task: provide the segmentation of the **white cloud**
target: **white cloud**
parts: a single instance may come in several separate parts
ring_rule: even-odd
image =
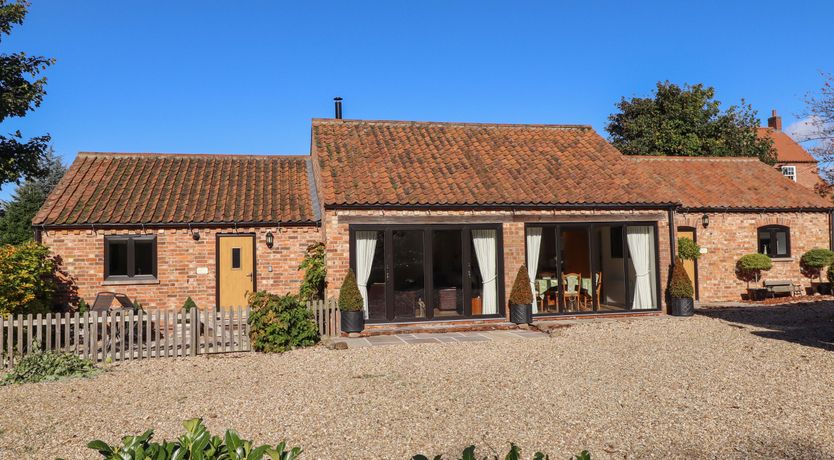
[[[814,115],[800,120],[788,126],[784,131],[796,141],[801,142],[818,137],[821,135],[822,124],[820,119]]]

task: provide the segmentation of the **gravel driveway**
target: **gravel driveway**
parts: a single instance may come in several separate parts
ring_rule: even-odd
[[[94,458],[83,444],[96,437],[115,442],[120,436],[153,427],[160,438],[179,435],[181,419],[203,415],[214,432],[232,426],[245,436],[270,443],[285,439],[306,449],[302,458],[405,459],[415,452],[457,454],[470,443],[503,451],[512,440],[528,454],[539,447],[558,460],[587,448],[598,458],[834,458],[834,305],[819,304],[710,311],[685,320],[668,317],[613,321],[590,321],[557,331],[553,337],[496,342],[408,345],[336,351],[320,347],[278,355],[249,354],[207,358],[161,359],[119,365],[93,379],[0,387],[0,458]]]

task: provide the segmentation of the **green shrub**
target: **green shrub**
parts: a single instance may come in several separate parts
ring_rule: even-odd
[[[290,295],[280,296],[262,291],[250,295],[249,304],[251,309],[248,321],[250,325],[250,339],[254,350],[267,353],[282,352],[298,347],[310,346],[316,344],[319,340],[318,329],[313,319],[311,311],[295,296]]]
[[[504,460],[522,460],[521,451],[519,447],[512,443],[511,444],[510,451],[504,456]],[[459,460],[477,460],[475,450],[475,446],[472,445],[466,448],[465,448]],[[571,457],[571,460],[592,460],[589,451],[583,451],[579,454]],[[536,452],[530,460],[549,460],[549,456],[541,452]],[[412,456],[412,460],[429,460],[429,457],[421,454]],[[492,457],[486,456],[482,457],[483,460],[499,460],[499,455],[493,455]],[[432,457],[433,460],[443,460],[442,454]]]
[[[304,258],[299,266],[298,270],[304,270],[304,276],[300,287],[299,294],[301,299],[307,301],[320,300],[324,298],[324,293],[326,285],[326,276],[325,247],[324,243],[319,242],[308,246]]]
[[[678,247],[678,257],[683,260],[696,260],[701,256],[700,247],[697,243],[690,238],[686,237],[679,237],[677,241]]]
[[[83,299],[79,299],[77,306],[77,313],[82,314],[86,313],[90,311],[90,307],[88,303]]]
[[[197,308],[197,306],[193,299],[189,296],[188,296],[184,303],[182,307],[182,309],[185,313],[189,313],[191,309],[193,309]]]
[[[693,285],[683,265],[683,261],[679,259],[678,262],[674,266],[668,293],[671,298],[694,298],[694,290]]]
[[[200,418],[183,421],[186,433],[174,441],[152,442],[153,431],[149,430],[139,436],[127,436],[122,439],[121,445],[111,445],[99,440],[88,443],[87,447],[96,451],[105,459],[112,460],[134,459],[165,460],[259,460],[265,459],[278,460],[293,460],[299,457],[302,451],[299,447],[288,448],[284,441],[274,447],[267,445],[255,447],[251,441],[241,439],[237,432],[231,429],[226,431],[223,437],[212,436]]]
[[[510,293],[509,301],[510,305],[529,305],[533,303],[533,296],[526,267],[521,265],[516,277]]]
[[[820,283],[822,280],[822,270],[826,267],[831,265],[834,260],[834,252],[827,249],[815,248],[806,252],[801,256],[800,263],[801,272],[808,278],[819,278]]]
[[[747,281],[749,288],[749,282],[752,281],[758,282],[762,271],[766,271],[772,269],[772,262],[770,257],[764,254],[756,253],[752,253],[743,256],[736,262],[736,273],[739,278],[744,281]]]
[[[95,363],[70,353],[52,352],[36,350],[33,354],[28,355],[19,360],[11,371],[0,381],[3,385],[57,380],[69,377],[83,377],[93,375],[96,371]]]
[[[0,315],[38,313],[51,312],[54,292],[56,288],[55,274],[57,267],[57,261],[50,255],[47,246],[34,242],[28,242],[16,246],[6,245],[0,247]]]
[[[346,276],[341,287],[338,302],[339,308],[343,311],[361,311],[364,307],[364,302],[358,287],[355,275],[351,269]]]

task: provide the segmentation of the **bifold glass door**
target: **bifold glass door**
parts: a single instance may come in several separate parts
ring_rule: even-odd
[[[449,319],[496,315],[501,314],[502,282],[502,259],[500,249],[500,232],[498,226],[454,226],[444,225],[410,226],[394,225],[385,227],[357,226],[351,227],[351,266],[355,272],[369,321],[414,321],[436,319]]]
[[[657,309],[659,305],[657,256],[656,223],[632,224],[600,223],[596,224],[531,224],[526,227],[526,249],[528,273],[535,299],[534,313],[545,314],[566,314]]]

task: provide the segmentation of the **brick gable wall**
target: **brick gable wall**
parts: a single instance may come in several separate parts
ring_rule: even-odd
[[[781,172],[781,166],[796,166],[796,173],[797,183],[813,190],[818,185],[824,183],[819,174],[818,164],[814,163],[779,163],[774,167]]]
[[[128,230],[49,230],[42,233],[42,241],[51,248],[52,253],[61,256],[64,269],[72,278],[77,287],[79,296],[92,304],[97,292],[110,291],[123,293],[148,308],[180,308],[188,296],[192,297],[199,307],[215,307],[216,273],[215,267],[216,247],[216,234],[221,233],[234,233],[234,229],[195,229],[200,235],[200,240],[194,241],[188,229],[148,229],[143,232],[141,228]],[[238,228],[236,233],[256,233],[257,289],[280,294],[297,292],[304,272],[297,270],[308,246],[323,239],[319,228],[314,226],[290,226],[277,228]],[[152,234],[157,236],[158,284],[106,285],[103,280],[104,264],[104,236],[118,235]],[[271,249],[266,246],[265,235],[269,230],[274,234],[274,245]],[[207,274],[197,274],[198,268],[207,268]],[[62,300],[66,301],[65,293]]]
[[[805,287],[810,286],[810,280],[800,274],[799,260],[803,253],[812,248],[829,248],[829,218],[827,213],[709,213],[709,226],[705,229],[701,223],[702,213],[683,213],[676,215],[676,226],[696,227],[696,237],[699,245],[707,251],[698,261],[698,274],[700,301],[738,301],[746,290],[747,284],[735,276],[735,263],[742,255],[757,252],[757,228],[767,225],[782,225],[790,227],[791,257],[786,259],[774,259],[772,270],[763,274],[763,279],[787,279],[802,283]]]

